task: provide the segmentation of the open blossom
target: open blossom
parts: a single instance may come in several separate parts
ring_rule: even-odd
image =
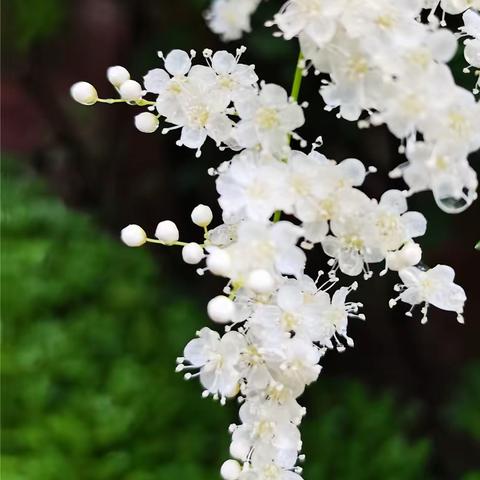
[[[288,153],[289,134],[304,124],[304,116],[302,108],[297,104],[289,100],[287,93],[282,87],[274,84],[264,84],[258,95],[252,92],[246,94],[235,102],[235,107],[241,120],[236,124],[233,136],[240,146],[244,148],[252,148],[259,145],[264,153],[274,155],[280,155]]]
[[[306,260],[305,253],[296,245],[302,234],[302,229],[286,221],[282,221],[274,224],[265,224],[246,220],[239,225],[237,233],[237,240],[225,249],[232,261],[227,277],[238,280],[245,279],[248,273],[256,269],[261,268],[275,274],[282,274],[300,276],[303,272]]]
[[[454,283],[455,272],[452,268],[444,265],[438,265],[431,269],[424,271],[416,267],[408,268],[400,271],[399,275],[403,283],[401,287],[402,292],[397,299],[391,300],[391,305],[394,305],[398,299],[413,306],[423,305],[422,312],[423,314],[422,323],[426,323],[427,319],[428,307],[432,305],[444,310],[456,312],[458,321],[463,324],[463,309],[466,298],[463,288]]]
[[[198,334],[198,338],[192,340],[186,345],[184,353],[185,359],[194,367],[199,368],[200,372],[200,380],[205,389],[212,394],[218,393],[223,396],[231,396],[237,394],[238,382],[240,379],[240,375],[236,367],[238,363],[241,350],[244,345],[244,340],[242,335],[236,332],[231,332],[227,333],[222,337],[216,332],[204,327]]]
[[[441,144],[437,145],[424,142],[412,142],[407,145],[406,155],[409,160],[407,164],[402,165],[390,174],[395,177],[400,169],[411,193],[422,191],[428,189],[432,191],[438,204],[446,211],[457,212],[467,207],[476,199],[478,183],[477,175],[470,165],[464,152],[459,152],[454,146]]]
[[[234,157],[227,168],[219,176],[216,183],[218,193],[220,194],[219,203],[226,218],[238,215],[257,221],[268,221],[276,210],[288,210],[290,206],[286,195],[288,175],[288,168],[286,164],[274,159],[268,160],[262,159],[260,152],[246,150]]]
[[[250,32],[250,18],[257,8],[261,0],[243,0],[239,2],[238,0],[214,0],[206,15],[207,21],[212,31],[220,35],[224,41],[238,40],[246,32]]]

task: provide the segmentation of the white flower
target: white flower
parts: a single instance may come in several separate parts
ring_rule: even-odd
[[[242,37],[243,33],[250,31],[250,17],[255,11],[261,0],[230,0],[214,0],[206,16],[209,27],[215,33],[219,34],[224,41],[236,40]]]
[[[265,335],[269,332],[284,332],[285,338],[289,337],[291,332],[308,339],[313,342],[319,341],[323,338],[321,327],[319,321],[322,311],[330,305],[329,295],[322,291],[318,291],[314,283],[307,285],[308,290],[304,290],[305,282],[291,281],[282,286],[278,291],[274,305],[259,305],[249,321],[250,325],[255,325],[259,328],[265,330]]]
[[[256,91],[258,78],[253,65],[247,65],[239,63],[239,59],[246,48],[238,48],[236,57],[226,51],[219,51],[212,55],[205,58],[211,58],[211,67],[217,75],[217,87],[215,93],[217,95],[226,95],[228,99],[233,101],[249,91]]]
[[[236,110],[241,120],[237,123],[232,135],[241,147],[250,148],[260,145],[264,152],[273,155],[285,155],[288,150],[289,134],[304,124],[304,116],[302,108],[297,104],[289,101],[286,91],[280,86],[273,84],[264,84],[259,94],[251,93],[245,95],[234,102]]]
[[[374,203],[362,192],[353,189],[348,191],[340,197],[342,201],[339,213],[330,223],[332,235],[328,235],[321,243],[325,253],[335,259],[341,271],[348,275],[355,276],[364,271],[366,276],[369,276],[368,264],[379,262],[385,257],[376,244],[372,244],[372,227],[368,221],[375,207]]]
[[[219,394],[225,397],[229,397],[236,394],[240,377],[237,367],[241,351],[244,346],[244,336],[237,332],[228,332],[222,337],[216,332],[205,327],[198,332],[198,338],[191,340],[186,346],[184,352],[185,360],[189,362],[193,367],[200,369],[200,381],[207,391],[212,394]],[[181,366],[185,368],[180,368],[177,370],[181,371],[188,367]],[[187,378],[191,378],[190,374]]]
[[[375,243],[386,256],[386,251],[391,251],[398,250],[403,245],[413,238],[424,235],[426,230],[426,219],[421,213],[417,212],[407,211],[407,202],[404,194],[398,190],[389,190],[383,194],[377,208],[374,209],[372,221],[373,230],[372,235]]]
[[[240,409],[240,417],[242,424],[233,432],[232,439],[232,445],[234,449],[236,443],[243,444],[247,444],[255,450],[262,449],[263,446],[273,447],[271,450],[277,458],[277,462],[282,457],[293,458],[294,463],[296,459],[297,453],[301,446],[300,434],[297,426],[293,424],[287,416],[283,415],[283,407],[272,402],[266,402],[262,399],[258,397],[252,400],[247,400]]]
[[[233,158],[228,168],[220,174],[216,182],[217,190],[220,194],[219,203],[222,208],[225,220],[239,214],[255,221],[268,221],[276,210],[286,210],[290,207],[287,190],[288,171],[286,164],[275,159],[267,160],[255,151],[246,150]]]
[[[469,206],[477,197],[476,191],[478,184],[476,172],[470,166],[464,152],[458,150],[455,145],[442,143],[434,144],[422,142],[412,142],[407,145],[406,154],[409,162],[391,172],[391,176],[402,175],[409,188],[409,192],[413,193],[428,189],[432,190],[435,199],[440,208],[449,213],[460,212]]]
[[[408,268],[400,271],[399,274],[404,286],[404,291],[399,295],[398,299],[413,306],[423,304],[422,312],[423,314],[422,323],[426,323],[429,304],[444,310],[456,312],[458,321],[463,324],[463,318],[462,314],[466,297],[463,288],[454,283],[455,272],[452,268],[444,265],[438,265],[431,269],[424,271],[416,267]],[[396,304],[397,299],[393,299],[390,304],[392,306]]]
[[[273,224],[265,224],[249,221],[239,224],[237,233],[238,237],[236,242],[225,249],[230,256],[231,262],[229,277],[233,279],[245,279],[250,272],[257,269],[263,269],[273,274],[279,273],[298,277],[302,274],[306,260],[304,252],[296,245],[302,234],[302,229],[287,221],[283,221]]]
[[[302,34],[306,36],[319,47],[324,45],[331,40],[334,35],[337,28],[337,18],[342,12],[346,4],[345,0],[288,0],[274,18],[273,23],[277,25],[281,31],[285,39],[289,40],[296,36]]]
[[[272,374],[275,380],[287,386],[299,394],[302,393],[304,388],[316,380],[321,371],[321,367],[318,363],[323,353],[316,345],[312,344],[309,340],[297,336],[286,339],[283,344],[283,356],[282,361],[278,367]]]

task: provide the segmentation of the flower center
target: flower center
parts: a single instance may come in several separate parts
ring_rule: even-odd
[[[280,124],[279,119],[278,112],[276,109],[268,107],[262,107],[257,112],[256,119],[259,126],[263,129],[268,129],[268,130],[276,128]]]

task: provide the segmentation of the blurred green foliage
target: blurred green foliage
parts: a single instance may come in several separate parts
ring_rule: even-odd
[[[227,425],[236,420],[235,404],[223,408],[209,400],[202,400],[197,382],[185,382],[174,371],[174,360],[188,340],[206,320],[192,301],[178,297],[162,278],[147,249],[127,249],[98,230],[85,215],[69,211],[16,162],[4,160],[2,180],[2,283],[3,343],[2,356],[3,406],[2,479],[7,480],[160,480],[173,479],[202,480],[218,478],[218,466],[227,455],[228,441]],[[319,480],[427,480],[430,445],[426,439],[412,440],[410,432],[416,421],[416,409],[396,403],[391,395],[372,393],[356,382],[332,379],[325,375],[303,400],[309,405],[309,414],[303,427],[304,449],[307,454],[305,478]],[[480,380],[478,367],[472,369],[465,390],[460,390],[455,402],[454,421],[478,438],[480,431],[478,409]],[[479,474],[473,472],[463,480],[476,480]]]
[[[474,439],[480,446],[480,362],[474,362],[465,369],[461,383],[454,391],[453,398],[447,412],[451,424],[458,430],[466,433]],[[480,471],[478,473],[478,479],[480,479]]]
[[[17,53],[24,53],[37,42],[44,40],[58,33],[64,24],[67,8],[70,2],[67,0],[10,0],[2,5],[3,14],[3,18],[9,20],[3,22],[3,26],[7,43],[7,47]]]

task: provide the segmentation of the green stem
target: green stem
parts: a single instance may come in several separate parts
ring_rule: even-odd
[[[303,69],[301,65],[304,57],[303,56],[302,52],[300,51],[298,58],[291,91],[291,96],[293,100],[298,101],[299,93],[303,78]]]
[[[301,51],[299,53],[295,71],[294,76],[290,97],[296,102],[298,102],[298,98],[303,78],[303,71],[302,62],[304,57]],[[280,221],[282,212],[279,210],[275,212],[273,218],[273,222],[276,223]],[[291,135],[289,135],[288,144],[290,144],[291,140]]]
[[[171,243],[167,243],[163,241],[148,238],[147,237],[146,242],[151,243],[158,244],[166,246],[185,246],[189,243],[177,241]]]

